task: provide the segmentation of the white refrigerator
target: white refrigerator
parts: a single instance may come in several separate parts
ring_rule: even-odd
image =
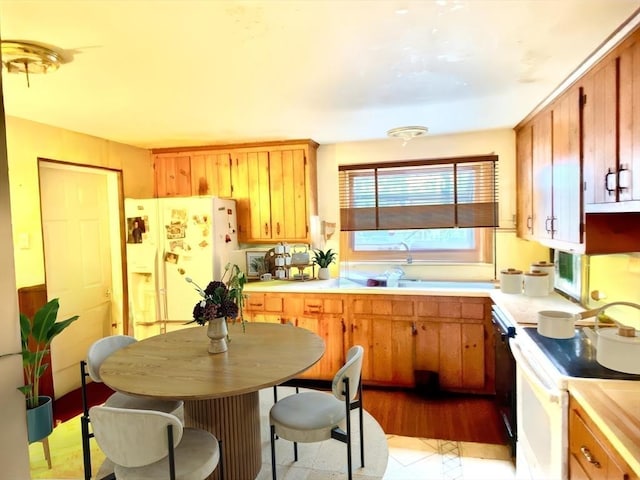
[[[211,197],[182,197],[155,199],[125,199],[125,214],[127,218],[127,260],[129,280],[130,316],[134,324],[147,325],[154,321],[185,322],[192,319],[193,308],[199,297],[193,286],[186,281],[187,276],[203,288],[212,280],[219,280],[234,251],[238,249],[236,204],[234,200]]]

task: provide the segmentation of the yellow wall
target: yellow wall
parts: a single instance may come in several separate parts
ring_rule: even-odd
[[[10,193],[13,224],[12,226],[17,288],[44,283],[45,279],[37,161],[39,157],[48,159],[106,168],[122,170],[124,196],[141,198],[153,196],[153,169],[150,151],[14,117],[6,117]],[[20,248],[20,239],[26,236],[29,242],[28,248]]]
[[[640,304],[640,253],[624,254],[593,256],[589,257],[589,291],[598,290],[607,296],[602,301],[590,301],[589,308],[596,308],[612,302],[623,301]],[[613,307],[605,312],[624,322],[640,330],[640,311],[629,307]]]
[[[324,145],[318,149],[318,195],[319,215],[322,220],[339,224],[338,169],[339,165],[415,159],[452,157],[470,155],[496,154],[499,158],[499,205],[500,227],[497,237],[497,270],[510,267],[528,270],[532,262],[548,259],[548,249],[535,242],[529,242],[518,239],[515,234],[516,199],[515,194],[515,135],[511,128],[453,135],[431,136],[413,139],[403,146],[402,140],[392,139]],[[433,279],[448,278],[488,279],[493,278],[493,266],[436,267],[415,264],[411,266],[402,266],[408,276]],[[351,269],[364,269],[368,271],[384,270],[386,265],[350,265]],[[325,248],[339,249],[339,235],[335,234],[326,243]],[[332,266],[332,274],[337,276],[337,266]]]

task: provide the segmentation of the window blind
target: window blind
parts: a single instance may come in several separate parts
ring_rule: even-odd
[[[339,166],[339,186],[341,231],[420,229],[487,227],[498,226],[498,157],[494,155],[396,162]]]

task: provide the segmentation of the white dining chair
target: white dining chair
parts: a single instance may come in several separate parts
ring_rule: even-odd
[[[116,480],[204,480],[220,465],[218,478],[222,479],[224,474],[221,458],[221,445],[214,435],[203,429],[185,427],[177,416],[159,411],[95,406],[90,409],[91,421],[96,441],[108,461],[113,463],[113,470]]]
[[[346,362],[335,375],[332,382],[332,393],[313,391],[305,391],[282,398],[273,405],[269,413],[271,445],[272,479],[277,480],[275,446],[276,437],[294,442],[294,461],[298,461],[297,443],[311,443],[334,439],[346,443],[348,478],[352,480],[351,429],[350,411],[354,409],[359,409],[361,467],[364,467],[364,444],[361,376],[364,348],[356,344],[348,350]]]
[[[87,394],[87,377],[96,382],[102,382],[99,371],[102,364],[109,356],[118,350],[137,341],[134,337],[123,335],[114,335],[97,340],[91,345],[87,354],[87,360],[80,363],[81,375],[81,388],[83,413],[81,417],[81,427],[84,473],[85,480],[90,480],[92,472],[89,440],[94,436],[89,427],[91,422],[89,411],[90,404]],[[108,397],[104,404],[104,406],[132,409],[154,410],[172,414],[180,419],[184,424],[184,409],[183,402],[178,400],[159,400],[132,396],[119,392],[115,392]]]

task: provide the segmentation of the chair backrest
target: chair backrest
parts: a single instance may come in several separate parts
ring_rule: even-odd
[[[183,436],[183,427],[179,419],[174,415],[158,411],[150,410],[129,409],[101,406],[95,406],[90,409],[91,422],[95,438],[100,448],[107,458],[119,465],[127,467],[138,467],[148,465],[164,458],[168,455],[167,425],[173,425],[173,440],[174,446],[178,445]]]
[[[87,358],[87,368],[89,375],[94,382],[102,382],[99,372],[100,367],[106,358],[116,351],[137,341],[134,337],[123,335],[114,335],[97,340],[97,341],[92,344],[88,351]]]
[[[345,377],[349,379],[349,391],[350,401],[354,400],[357,394],[361,375],[363,356],[364,351],[363,347],[359,345],[355,345],[348,350],[346,362],[335,375],[332,384],[332,389],[334,396],[340,400],[344,400],[344,379]]]

